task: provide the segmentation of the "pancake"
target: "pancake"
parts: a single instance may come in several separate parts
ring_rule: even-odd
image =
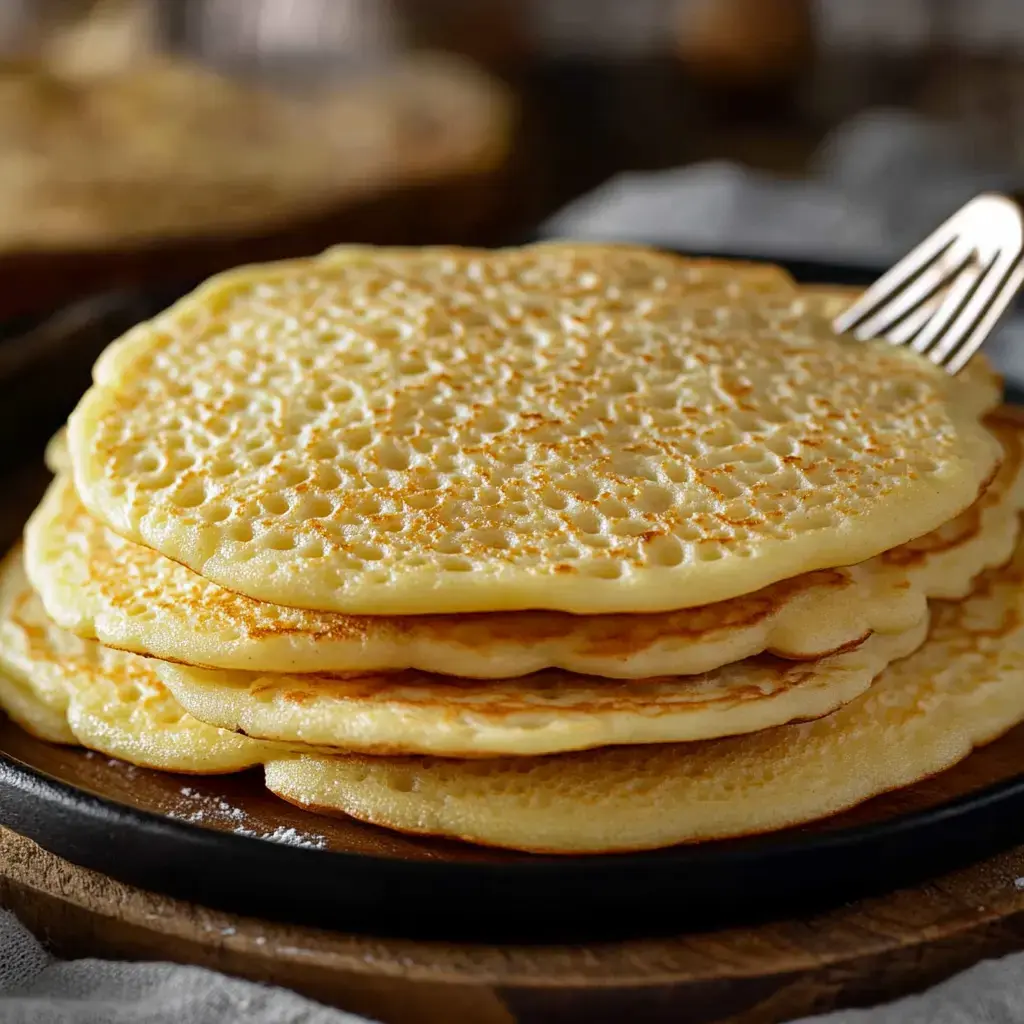
[[[512,612],[471,615],[359,616],[294,609],[262,602],[228,591],[152,550],[119,537],[86,512],[68,479],[57,480],[26,528],[26,568],[51,617],[64,628],[114,647],[197,666],[265,672],[381,671],[410,669],[470,678],[506,678],[554,668],[611,678],[696,674],[767,651],[783,657],[816,658],[844,648],[873,632],[900,633],[923,619],[927,597],[961,598],[978,572],[1005,561],[1012,552],[1024,497],[1024,447],[1019,425],[992,416],[988,422],[1003,446],[1005,457],[995,480],[978,502],[941,529],[854,567],[809,573],[718,604],[668,613],[580,616],[554,612]],[[65,464],[59,443],[51,443],[48,458],[53,466]]]
[[[44,451],[44,464],[54,475],[71,473],[70,460],[67,450],[66,426],[62,428],[49,439]]]
[[[171,771],[208,774],[237,771],[259,763],[270,753],[281,754],[277,748],[203,724],[185,713],[160,683],[149,660],[106,649],[96,643],[80,639],[52,624],[27,582],[18,552],[8,555],[0,569],[0,706],[15,722],[41,738],[56,742],[75,743],[140,766]]]
[[[764,656],[733,663],[705,674],[618,681],[554,670],[510,679],[478,681],[414,672],[332,676],[242,673],[155,662],[159,676],[182,706],[201,721],[263,739],[380,754],[426,753],[463,758],[554,753],[613,745],[692,741],[761,730],[792,721],[825,715],[864,692],[887,664],[912,652],[924,641],[928,616],[902,634],[874,634],[854,649],[805,663]]]
[[[90,512],[121,535],[159,551],[228,589],[277,604],[357,614],[411,614],[546,609],[582,614],[666,611],[718,602],[809,571],[860,562],[941,526],[974,502],[996,468],[1000,451],[979,420],[998,401],[998,388],[982,365],[954,379],[915,353],[881,343],[858,343],[834,337],[826,313],[830,299],[801,291],[777,268],[683,258],[640,248],[551,244],[502,251],[337,249],[320,257],[224,273],[111,346],[95,366],[94,382],[69,421],[69,447],[77,492]]]
[[[442,835],[500,847],[556,853],[595,853],[635,850],[770,831],[829,816],[879,794],[908,785],[946,769],[1024,720],[1024,545],[1009,566],[985,574],[973,596],[960,603],[935,603],[929,639],[916,654],[889,667],[865,694],[826,718],[741,737],[698,744],[621,748],[541,758],[465,762],[427,758],[307,757],[267,764],[266,783],[277,795],[315,811],[341,813],[404,832]]]

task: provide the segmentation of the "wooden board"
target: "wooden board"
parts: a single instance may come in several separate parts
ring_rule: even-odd
[[[144,892],[61,860],[9,831],[0,828],[0,903],[12,909],[60,955],[175,960],[297,989],[315,998],[391,1024],[706,1024],[771,1024],[841,1006],[867,1005],[925,987],[978,960],[1024,946],[1024,895],[1014,882],[1024,876],[1024,848],[920,886],[808,918],[699,934],[578,946],[481,945],[377,939],[234,916]]]

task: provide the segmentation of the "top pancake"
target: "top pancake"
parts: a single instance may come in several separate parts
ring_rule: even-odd
[[[719,601],[810,570],[861,561],[938,527],[971,504],[996,467],[999,449],[978,420],[997,400],[997,387],[984,371],[952,378],[912,352],[837,339],[829,327],[830,298],[803,294],[776,268],[690,260],[630,247],[546,245],[506,251],[341,249],[315,259],[239,270],[220,276],[155,320],[135,328],[100,357],[91,387],[68,424],[76,489],[89,511],[113,528],[235,591],[278,604],[362,614],[411,614],[543,608],[579,613],[659,611]]]

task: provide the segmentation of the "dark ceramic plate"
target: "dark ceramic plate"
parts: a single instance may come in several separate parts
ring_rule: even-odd
[[[1024,839],[1024,728],[1016,730],[948,772],[815,825],[768,835],[639,854],[598,857],[529,856],[395,834],[344,818],[318,818],[267,795],[257,773],[199,779],[137,769],[92,753],[44,744],[8,723],[0,723],[0,822],[61,856],[141,887],[250,914],[371,932],[534,941],[676,931],[813,909],[917,881]],[[65,346],[92,348],[115,328],[160,306],[170,295],[102,300],[95,315],[64,329]],[[5,475],[0,540],[12,542],[46,481],[33,442],[28,464]],[[870,281],[871,272],[816,264],[791,267],[802,280],[854,284]],[[47,378],[45,357],[22,379],[21,397],[26,419]]]

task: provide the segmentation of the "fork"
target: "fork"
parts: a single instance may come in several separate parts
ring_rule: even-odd
[[[994,329],[1024,281],[1024,220],[1020,207],[1006,196],[989,193],[976,196],[874,283],[853,304],[832,322],[836,333],[852,333],[858,340],[883,339],[894,345],[907,345],[954,375],[961,370]]]

